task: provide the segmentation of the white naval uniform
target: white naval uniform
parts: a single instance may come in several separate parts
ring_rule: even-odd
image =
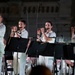
[[[46,56],[44,57],[40,55],[39,54],[39,59],[38,63],[41,64],[45,64],[46,66],[50,68],[51,71],[53,68],[53,61],[54,57],[50,57]],[[47,34],[45,33],[47,37],[53,37],[52,40],[50,41],[47,42],[49,43],[54,43],[55,42],[55,38],[54,37],[56,37],[56,33],[52,31],[51,31]],[[47,41],[43,38],[45,37],[41,37],[41,41],[44,42],[45,42]]]
[[[20,53],[19,51],[18,56],[19,60],[18,61],[18,73],[20,73],[20,75],[25,75],[25,70],[26,58],[26,54],[24,53]],[[20,38],[28,38],[28,34],[27,30],[23,29],[21,32],[20,36],[22,37]],[[17,71],[16,70],[17,66],[16,68],[17,62],[16,64],[17,58],[16,59],[15,57],[17,57],[17,53],[15,51],[14,55],[14,66],[15,75]]]
[[[3,42],[6,29],[6,27],[2,22],[0,25],[0,75],[1,75],[1,71],[2,63],[2,59],[4,52],[4,43]]]
[[[20,53],[20,75],[25,75],[25,70],[26,58],[27,57],[25,53]],[[28,38],[28,34],[27,30],[23,29],[21,32],[21,36],[20,34],[21,38]]]

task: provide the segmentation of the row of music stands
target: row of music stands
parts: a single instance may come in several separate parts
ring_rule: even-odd
[[[56,59],[62,59],[60,58],[65,59],[69,59],[73,60],[71,59],[75,60],[75,59],[74,55],[75,57],[74,48],[75,44],[66,45],[65,43],[45,43],[34,41],[32,41],[30,45],[30,47],[29,47],[27,52],[28,56],[33,57],[38,57],[39,55],[48,56],[53,56],[55,60],[54,60],[56,63]],[[13,52],[17,52],[17,60],[18,58],[18,52],[25,52],[26,50],[29,39],[17,38],[11,38],[9,42],[10,43],[7,43],[5,50],[6,51]],[[18,63],[18,60],[17,61]]]
[[[75,43],[68,43],[70,44],[62,43],[45,43],[33,41],[31,44],[30,48],[28,50],[28,55],[31,57],[38,57],[39,55],[48,56],[53,56],[54,58],[54,63],[56,63],[56,59],[60,59],[61,61],[61,59],[66,60],[66,59],[70,60],[74,60],[73,74],[71,75],[74,75],[75,73],[74,74],[75,64]],[[56,75],[57,75],[57,67],[56,66],[58,65],[55,65],[54,70],[54,74],[56,71]],[[62,66],[62,65],[61,64],[61,66]]]

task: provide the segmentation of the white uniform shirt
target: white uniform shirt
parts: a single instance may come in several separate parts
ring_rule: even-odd
[[[5,34],[6,28],[4,24],[2,22],[0,25],[0,42],[3,43],[3,39]]]
[[[23,29],[21,32],[20,36],[23,38],[28,38],[28,33],[26,29]]]
[[[4,45],[3,41],[6,29],[5,25],[2,23],[0,25],[0,56],[3,56],[4,52]]]
[[[52,40],[48,41],[50,43],[54,43],[55,41],[56,33],[52,31],[48,32],[50,33],[45,33],[47,37],[53,37]],[[41,41],[43,42],[47,42],[46,41],[44,37],[41,37]]]

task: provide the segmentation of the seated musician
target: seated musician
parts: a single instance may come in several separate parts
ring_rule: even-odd
[[[56,37],[56,33],[54,31],[52,31],[53,26],[52,23],[50,21],[46,21],[46,23],[45,23],[45,28],[42,28],[37,30],[37,41],[48,42],[48,43],[55,43],[55,38],[54,37]],[[40,64],[44,64],[47,66],[52,70],[53,69],[53,60],[54,58],[53,57],[43,57],[41,56],[41,58],[39,58],[39,62]],[[48,64],[47,64],[47,61],[49,60]],[[50,61],[49,59],[51,59]],[[48,58],[50,58],[48,59]],[[46,31],[45,30],[46,30]],[[40,56],[39,56],[40,57]]]

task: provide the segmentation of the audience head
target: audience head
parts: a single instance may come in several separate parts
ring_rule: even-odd
[[[43,65],[38,65],[34,67],[33,66],[31,70],[30,75],[52,75],[51,71],[50,70],[50,69]]]

